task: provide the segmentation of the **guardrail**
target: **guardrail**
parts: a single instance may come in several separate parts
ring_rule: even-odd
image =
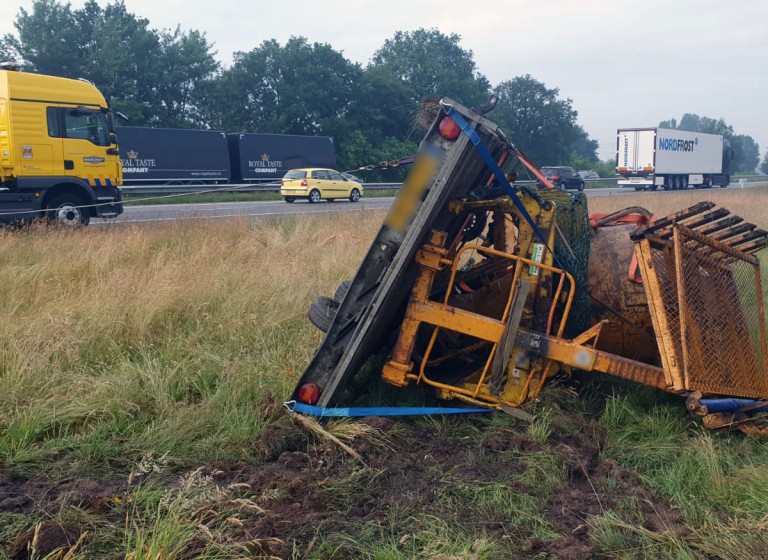
[[[278,192],[280,188],[280,183],[245,183],[243,184],[216,184],[194,185],[130,185],[121,187],[124,194],[129,196],[148,195],[209,193],[231,193]],[[369,191],[382,190],[398,190],[403,183],[363,183],[364,189]],[[586,188],[604,188],[617,184],[617,178],[601,178],[586,181]],[[760,181],[768,181],[768,176],[762,175],[751,175],[747,176],[734,176],[731,181],[731,185],[737,185],[740,179],[745,179],[749,182]],[[516,183],[523,185],[536,183],[535,181],[525,180]],[[591,186],[595,184],[599,186]]]

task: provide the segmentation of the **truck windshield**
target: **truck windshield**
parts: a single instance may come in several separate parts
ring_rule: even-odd
[[[67,138],[82,139],[87,140],[96,145],[103,146],[109,146],[110,142],[108,132],[106,117],[102,112],[94,112],[90,114],[84,114],[76,110],[67,110],[65,113],[65,129]]]

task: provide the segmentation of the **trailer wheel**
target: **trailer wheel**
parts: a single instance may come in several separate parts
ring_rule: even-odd
[[[351,202],[359,202],[360,198],[360,192],[357,188],[353,188],[350,194],[349,198]]]
[[[328,331],[339,308],[339,303],[335,300],[326,296],[322,296],[315,299],[311,305],[307,315],[308,318],[313,325],[323,332]]]
[[[649,189],[652,191],[657,191],[658,187],[659,186],[654,184],[649,187]]]
[[[640,187],[636,186],[635,185],[634,190],[637,192],[643,191],[644,189],[644,187]]]
[[[352,280],[345,280],[340,283],[334,295],[334,300],[341,304],[353,282]]]
[[[321,200],[321,195],[320,191],[316,189],[311,189],[313,190],[309,193],[308,200],[311,203],[317,203]]]
[[[68,227],[87,226],[90,220],[90,214],[89,209],[83,207],[85,203],[82,198],[74,194],[65,193],[53,197],[47,205],[47,212],[46,217],[49,223]]]
[[[290,203],[294,203],[296,199],[294,198],[296,197],[287,196],[285,197],[284,198],[285,202]]]

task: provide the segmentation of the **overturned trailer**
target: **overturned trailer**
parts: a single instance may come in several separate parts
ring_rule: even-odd
[[[415,383],[434,387],[438,396],[511,412],[538,395],[550,377],[580,371],[593,371],[641,383],[685,398],[687,407],[709,427],[758,431],[759,412],[768,405],[767,347],[759,263],[754,254],[768,244],[768,233],[708,202],[657,220],[640,207],[590,219],[584,194],[515,186],[517,174],[529,172],[551,187],[519,149],[489,119],[446,98],[430,110],[431,123],[413,167],[352,282],[323,307],[328,315],[325,338],[295,388],[293,400],[321,410],[339,403],[350,380],[373,354],[388,353],[380,375],[388,383],[400,387]]]

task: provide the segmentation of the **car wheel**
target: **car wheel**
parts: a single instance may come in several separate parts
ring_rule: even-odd
[[[357,188],[353,188],[350,194],[349,198],[351,202],[359,202],[360,198],[360,192]]]
[[[308,200],[311,203],[315,203],[319,202],[321,198],[321,194],[319,190],[315,189],[311,189],[313,190],[309,193]]]
[[[339,303],[334,299],[324,296],[322,296],[315,299],[311,305],[307,315],[308,318],[313,325],[323,332],[328,331],[339,308]]]
[[[294,198],[296,197],[287,196],[285,197],[284,198],[285,202],[290,203],[294,203],[296,199]]]
[[[579,183],[578,189],[580,192],[584,190],[585,186],[585,183],[583,181]]]
[[[558,188],[561,190],[566,191],[567,189],[566,183],[567,182],[563,181],[558,184]]]
[[[86,226],[90,220],[90,212],[88,208],[82,208],[86,204],[79,196],[72,194],[62,194],[53,197],[47,205],[47,211],[46,216],[48,221],[53,224],[69,227]]]

